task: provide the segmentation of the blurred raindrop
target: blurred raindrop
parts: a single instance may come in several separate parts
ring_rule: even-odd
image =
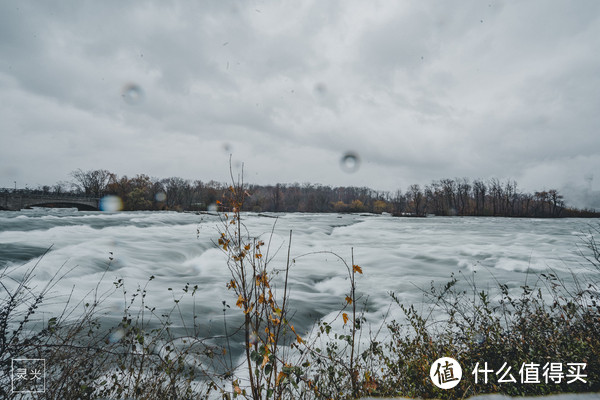
[[[101,211],[111,212],[115,212],[119,211],[123,209],[123,204],[121,198],[117,196],[111,195],[107,195],[100,200],[99,207]]]
[[[230,144],[226,142],[224,143],[223,144],[223,149],[226,153],[230,153],[232,149],[232,148],[231,144]]]
[[[327,91],[327,87],[324,83],[320,82],[319,82],[315,84],[314,89],[315,93],[321,96],[323,96],[325,95]]]
[[[473,338],[473,340],[475,343],[480,345],[484,343],[485,339],[485,336],[481,333],[476,333]]]
[[[216,203],[213,203],[208,206],[208,211],[214,212],[218,211],[218,208]]]
[[[155,194],[155,200],[159,202],[164,202],[166,200],[167,196],[165,192],[159,192]]]
[[[111,332],[108,338],[108,341],[111,343],[116,343],[120,341],[125,335],[126,332],[122,329],[120,328],[112,332]]]
[[[359,168],[360,164],[360,159],[357,153],[349,151],[344,154],[341,159],[340,163],[342,170],[348,173],[352,173],[356,172]]]
[[[252,332],[249,337],[249,343],[254,344],[258,343],[259,338],[256,332]]]
[[[122,91],[122,96],[125,102],[131,105],[135,105],[139,104],[143,101],[144,97],[144,93],[142,88],[136,84],[130,83],[123,86]]]

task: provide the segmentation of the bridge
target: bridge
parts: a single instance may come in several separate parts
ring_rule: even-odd
[[[29,190],[0,189],[0,210],[18,211],[24,209],[35,207],[66,208],[76,208],[82,211],[99,211],[99,198],[86,197],[80,194],[66,193],[57,194],[53,193],[46,193],[41,191]]]

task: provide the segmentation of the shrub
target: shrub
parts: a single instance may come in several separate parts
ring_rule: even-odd
[[[591,281],[581,284],[567,285],[553,273],[541,274],[535,286],[522,285],[520,294],[513,295],[507,286],[498,282],[498,293],[494,295],[485,290],[479,290],[471,280],[470,291],[460,288],[459,281],[454,277],[443,287],[432,286],[425,294],[429,302],[429,309],[423,313],[417,312],[414,306],[404,306],[394,299],[405,313],[408,322],[405,326],[393,321],[388,327],[391,338],[382,352],[374,353],[386,371],[381,376],[379,394],[398,395],[426,398],[462,398],[483,393],[501,393],[511,395],[540,395],[554,393],[600,391],[600,307],[597,284]],[[429,366],[437,359],[446,356],[456,358],[463,369],[463,379],[454,390],[440,390],[429,381]],[[566,369],[566,363],[585,363],[586,383],[578,381],[568,384],[565,378],[561,383],[545,382],[542,372],[546,363],[563,363]],[[483,384],[481,375],[476,385],[472,373],[476,367],[480,372],[486,361],[495,373],[506,361],[518,383],[499,384],[496,375],[492,373],[488,384]],[[524,363],[535,363],[541,382],[536,384],[521,384],[519,372]]]
[[[72,305],[67,301],[61,314],[44,321],[35,318],[36,312],[44,302],[53,297],[52,289],[69,271],[61,275],[57,274],[37,293],[31,287],[31,281],[37,264],[18,277],[13,276],[19,271],[5,269],[0,275],[2,294],[0,302],[0,360],[2,371],[0,398],[86,399],[103,398],[125,398],[148,399],[177,398],[204,398],[214,387],[200,384],[196,381],[207,373],[209,362],[200,366],[198,356],[214,353],[215,349],[191,333],[175,333],[171,328],[171,318],[180,299],[174,299],[174,307],[166,314],[156,315],[155,310],[145,304],[148,283],[128,297],[122,280],[114,281],[115,289],[102,293],[98,292],[99,283],[90,302]],[[46,367],[45,392],[35,393],[11,393],[11,359],[44,359]],[[125,303],[121,321],[113,327],[102,326],[100,320],[105,314],[100,305],[109,297],[115,295],[116,290],[122,290]],[[194,291],[186,286],[185,291]],[[10,286],[3,282],[14,282]]]
[[[245,229],[241,213],[248,193],[242,180],[235,181],[232,176],[232,184],[222,202],[216,202],[221,208],[221,226],[217,243],[226,256],[231,279],[226,285],[236,298],[236,306],[242,311],[244,320],[241,329],[244,334],[243,342],[247,377],[234,377],[231,370],[231,391],[220,388],[226,398],[240,396],[253,399],[312,398],[339,398],[356,397],[360,392],[357,385],[358,370],[355,364],[355,353],[356,334],[359,324],[356,314],[355,273],[362,274],[361,268],[352,261],[349,265],[342,257],[330,252],[346,266],[350,280],[350,291],[344,303],[352,308],[351,316],[341,310],[339,316],[343,318],[344,324],[351,323],[351,334],[340,337],[347,345],[340,347],[332,342],[327,344],[326,354],[313,343],[307,343],[296,331],[290,317],[289,304],[288,279],[291,265],[296,262],[291,257],[292,232],[290,232],[285,266],[279,269],[271,268],[269,254],[271,238],[254,237]],[[330,325],[323,323],[320,330],[330,332]],[[323,378],[325,370],[330,373],[329,378]],[[278,279],[280,273],[283,277]]]

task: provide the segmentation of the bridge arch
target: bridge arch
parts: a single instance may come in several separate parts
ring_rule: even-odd
[[[24,209],[30,209],[34,207],[58,208],[76,208],[80,211],[99,211],[99,208],[92,206],[88,204],[84,204],[75,202],[66,202],[62,201],[60,202],[48,202],[32,203],[27,205]]]
[[[86,197],[75,194],[52,194],[38,193],[27,191],[18,191],[0,190],[0,208],[7,210],[19,210],[33,207],[68,208],[73,207],[83,211],[99,211],[99,198]]]

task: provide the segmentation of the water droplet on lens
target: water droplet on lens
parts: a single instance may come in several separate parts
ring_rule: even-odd
[[[108,341],[111,343],[115,343],[120,341],[125,335],[125,331],[122,329],[117,329],[117,330],[109,334]]]
[[[139,104],[143,101],[144,95],[142,88],[138,85],[131,83],[125,85],[122,90],[122,96],[125,102],[131,105],[135,105]]]
[[[327,91],[327,87],[324,83],[320,82],[318,83],[316,83],[314,87],[315,92],[319,95],[325,95]]]
[[[158,192],[160,193],[156,193],[155,198],[156,201],[160,202],[164,202],[166,199],[167,198],[166,193],[162,192]]]
[[[345,172],[352,173],[357,171],[360,165],[360,159],[357,153],[351,152],[346,152],[341,159],[340,163],[341,167]]]
[[[479,344],[483,344],[485,340],[485,336],[481,333],[476,333],[473,339],[475,343]]]
[[[258,343],[258,339],[259,339],[257,334],[255,333],[257,332],[252,332],[249,337],[249,343],[254,344]]]
[[[232,149],[232,147],[229,143],[225,142],[224,144],[223,142],[223,149],[226,153],[230,153]]]
[[[116,212],[122,210],[123,204],[121,198],[117,196],[111,195],[107,195],[100,200],[99,207],[101,211],[112,212]]]

